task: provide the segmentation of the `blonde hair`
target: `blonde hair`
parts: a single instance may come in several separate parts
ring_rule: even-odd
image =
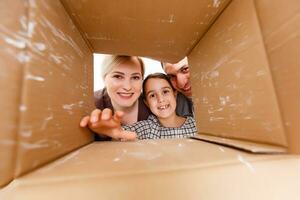
[[[143,78],[144,76],[144,64],[141,58],[136,56],[117,55],[116,55],[109,55],[105,57],[102,63],[101,72],[102,79],[104,80],[107,74],[116,66],[123,63],[130,61],[132,61],[133,58],[137,58],[139,62],[141,67],[141,73]]]

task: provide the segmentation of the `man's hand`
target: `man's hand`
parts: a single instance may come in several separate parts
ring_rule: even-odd
[[[97,134],[108,136],[114,139],[123,141],[134,140],[137,138],[136,133],[122,130],[121,125],[121,120],[124,114],[124,113],[120,111],[116,111],[114,115],[112,115],[112,111],[110,109],[106,108],[102,111],[98,109],[93,110],[90,116],[86,116],[81,120],[80,125],[82,127],[87,127],[87,126],[94,132],[99,133]]]

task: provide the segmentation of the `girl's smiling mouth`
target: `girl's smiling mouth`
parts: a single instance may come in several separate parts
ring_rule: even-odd
[[[158,110],[164,110],[169,108],[170,106],[170,104],[166,104],[168,105],[158,106]]]

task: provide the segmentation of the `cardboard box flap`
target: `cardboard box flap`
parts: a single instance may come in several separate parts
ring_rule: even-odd
[[[14,20],[11,26],[1,27],[1,44],[4,38],[5,45],[1,49],[1,67],[9,67],[4,72],[6,82],[0,85],[7,96],[2,96],[1,105],[8,106],[3,110],[3,115],[9,122],[1,126],[0,148],[5,155],[0,154],[1,158],[6,158],[1,163],[1,177],[8,175],[15,177],[32,170],[50,161],[92,141],[94,136],[86,129],[79,128],[79,120],[93,109],[92,52],[90,51],[63,7],[60,1],[46,0],[48,1],[25,1],[9,3],[1,2],[1,10],[9,10],[8,16],[4,16],[1,20]],[[13,13],[17,18],[7,18]],[[14,32],[9,32],[9,27]],[[2,168],[8,168],[4,172]],[[0,184],[4,183],[0,179]],[[9,53],[10,57],[6,57]]]
[[[198,132],[226,138],[262,143],[285,147],[288,145],[284,127],[271,74],[268,60],[254,3],[253,1],[233,1],[222,13],[193,50],[188,57],[192,72],[193,98],[197,123]]]
[[[25,43],[18,33],[23,33],[26,31],[24,26],[19,22],[20,18],[22,21],[27,20],[24,18],[26,11],[24,0],[9,1],[11,0],[2,0],[0,3],[0,59],[0,91],[1,95],[0,102],[0,112],[1,110],[0,119],[0,187],[12,180],[14,176],[14,172],[16,155],[16,149],[17,143],[16,143],[18,128],[20,98],[22,78],[22,66],[25,56],[26,58],[25,49]]]
[[[300,72],[299,68],[300,64],[300,58],[299,54],[300,50],[300,1],[296,0],[289,0],[288,3],[280,0],[268,1],[270,0],[256,0],[255,2],[267,53],[278,100],[282,115],[283,124],[285,128],[288,144],[289,152],[294,153],[300,153],[300,125],[299,121],[300,105]]]
[[[227,146],[246,151],[254,153],[272,154],[277,153],[284,153],[288,152],[286,147],[274,146],[275,145],[262,144],[255,142],[237,140],[233,139],[229,139],[227,138],[214,136],[203,134],[199,134],[194,137],[193,138],[197,139]]]
[[[257,155],[192,139],[170,139],[168,140],[148,140],[133,142],[99,142],[93,143],[71,153],[31,173],[17,179],[0,192],[0,198],[9,199],[35,200],[40,199],[62,199],[71,198],[75,200],[84,199],[125,199],[134,199],[138,196],[143,199],[254,199],[279,199],[283,198],[298,199],[298,187],[300,180],[299,166],[300,160],[299,156],[265,155]],[[292,187],[285,187],[293,182]]]
[[[188,53],[197,43],[210,26],[214,20],[231,0],[220,0],[216,1],[208,0],[198,0],[176,1],[176,2],[156,0],[148,1],[112,1],[87,0],[78,2],[77,0],[61,0],[69,14],[76,23],[86,39],[91,45],[96,53],[137,55],[155,58],[155,59],[175,62],[185,57]]]

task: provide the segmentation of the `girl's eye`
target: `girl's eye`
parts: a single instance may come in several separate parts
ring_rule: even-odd
[[[168,90],[163,90],[163,94],[167,94],[171,91]]]
[[[149,94],[149,98],[154,98],[156,96],[153,94]]]

